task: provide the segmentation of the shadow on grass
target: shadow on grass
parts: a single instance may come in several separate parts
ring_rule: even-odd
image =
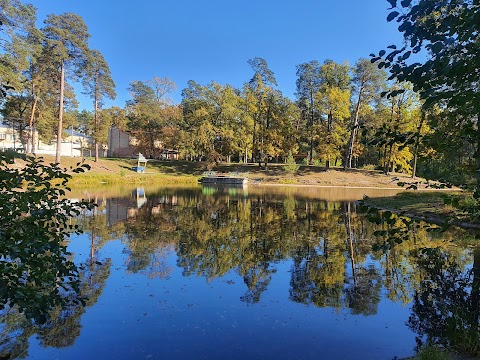
[[[203,172],[207,170],[207,162],[195,162],[179,160],[149,160],[148,167],[156,170],[161,173],[172,175],[183,175],[200,176]],[[210,170],[227,173],[230,172],[249,173],[251,177],[260,174],[267,176],[283,176],[291,174],[285,170],[285,164],[281,164],[273,163],[269,164],[267,170],[255,163],[244,164],[242,163],[220,163]],[[306,165],[300,165],[299,169],[295,174],[299,176],[306,176],[324,173],[327,171],[324,166]],[[342,167],[331,167],[329,171],[333,171],[355,174],[361,174],[374,177],[382,174],[382,172],[377,170],[370,170],[350,169],[346,170]],[[127,169],[131,168],[127,166],[121,166]]]
[[[379,170],[374,170],[352,169],[345,169],[342,167],[335,166],[331,166],[329,171],[334,171],[341,172],[347,174],[362,174],[366,176],[371,176],[373,177],[384,174]],[[324,166],[306,165],[301,165],[297,173],[299,175],[305,175],[323,173],[328,171]]]
[[[187,175],[198,176],[202,174],[206,169],[206,164],[203,162],[177,161],[167,161],[151,160],[148,164],[149,167],[157,170],[162,173],[174,175]]]

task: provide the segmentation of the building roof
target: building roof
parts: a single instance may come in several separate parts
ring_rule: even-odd
[[[131,159],[139,161],[146,162],[148,161],[144,156],[143,154],[139,153],[136,155],[132,156],[132,158]]]

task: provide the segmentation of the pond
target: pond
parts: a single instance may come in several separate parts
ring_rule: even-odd
[[[443,232],[432,231],[426,224],[415,224],[406,230],[402,241],[388,243],[374,232],[382,229],[389,236],[406,224],[398,218],[379,225],[372,214],[363,214],[357,201],[363,197],[385,195],[387,190],[307,188],[251,187],[242,188],[194,188],[130,189],[74,192],[73,197],[91,197],[99,207],[73,220],[84,229],[84,234],[71,236],[68,247],[79,267],[80,288],[87,304],[54,309],[44,325],[34,325],[13,307],[0,312],[0,358],[73,359],[390,359],[411,357],[418,346],[428,341],[450,346],[461,346],[462,339],[478,342],[479,308],[480,248],[470,235],[454,229]]]

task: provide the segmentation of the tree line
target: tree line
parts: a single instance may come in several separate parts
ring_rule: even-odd
[[[399,31],[404,33],[407,45],[402,48],[390,45],[391,53],[383,50],[367,59],[362,57],[353,64],[313,60],[297,65],[295,99],[287,98],[278,88],[274,72],[263,58],[255,57],[247,61],[252,74],[240,88],[216,82],[201,84],[191,80],[182,91],[182,101],[177,105],[170,99],[177,86],[167,77],[158,77],[145,81],[132,81],[128,89],[130,96],[124,107],[104,108],[105,99],[115,99],[115,86],[107,63],[100,52],[89,48],[87,27],[80,16],[73,14],[49,15],[40,29],[35,26],[35,8],[15,0],[2,0],[3,12],[0,19],[1,52],[0,75],[2,90],[1,112],[4,122],[18,130],[27,152],[34,152],[32,131],[37,130],[41,139],[48,142],[61,141],[62,129],[71,126],[93,137],[97,160],[99,145],[107,145],[109,127],[116,127],[129,132],[136,138],[138,150],[150,158],[160,158],[166,149],[176,149],[182,159],[218,162],[256,162],[265,167],[271,162],[285,162],[289,157],[308,164],[349,168],[363,167],[406,172],[435,178],[448,177],[450,181],[466,181],[476,173],[478,158],[477,94],[478,79],[471,76],[478,68],[475,52],[478,32],[468,35],[468,15],[478,16],[478,6],[467,1],[445,1],[434,6],[427,0],[403,1],[398,6],[395,0],[387,0],[393,10],[386,20],[399,22]],[[93,98],[93,111],[77,111],[73,82],[82,82],[85,93]],[[424,49],[428,61],[411,63],[407,59]],[[464,17],[445,17],[450,10]]]
[[[37,130],[41,139],[49,143],[57,142],[56,162],[60,162],[60,152],[63,130],[68,126],[78,126],[76,110],[77,104],[72,84],[79,81],[83,84],[84,92],[92,98],[94,104],[93,119],[89,124],[89,133],[93,135],[96,160],[98,157],[98,150],[101,140],[96,135],[100,129],[99,110],[106,98],[116,98],[115,87],[108,65],[100,51],[90,48],[88,44],[89,35],[87,26],[81,17],[72,13],[48,15],[40,29],[36,25],[36,10],[31,4],[23,4],[17,0],[2,0],[0,18],[0,87],[1,113],[5,124],[11,126],[19,132],[21,140],[27,153],[34,153],[33,131]]]

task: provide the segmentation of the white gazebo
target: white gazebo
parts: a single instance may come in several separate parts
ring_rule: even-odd
[[[136,166],[134,166],[133,165],[132,170],[138,173],[142,173],[145,172],[147,163],[148,160],[140,153],[138,153],[138,154],[132,157],[132,160],[136,161]]]

